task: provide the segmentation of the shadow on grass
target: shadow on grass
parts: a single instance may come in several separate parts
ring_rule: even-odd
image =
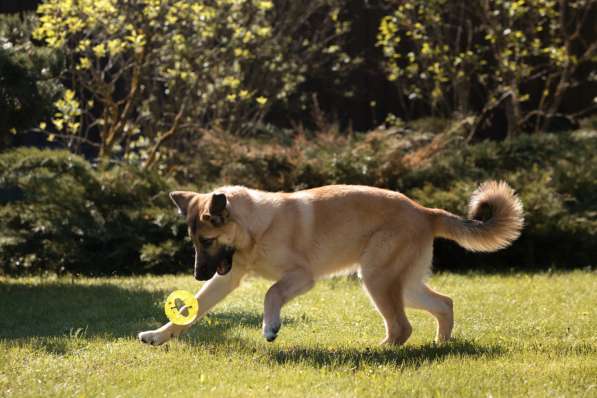
[[[0,284],[0,339],[14,339],[30,337],[53,337],[60,336],[89,337],[98,336],[115,338],[128,336],[152,323],[156,323],[164,315],[159,305],[167,293],[165,290],[151,291],[128,287],[119,287],[114,284],[103,284],[87,285],[58,281],[54,281],[37,285],[28,285],[13,283]]]
[[[439,362],[452,357],[465,357],[474,358],[478,357],[489,358],[494,358],[502,355],[504,351],[499,345],[483,345],[469,341],[461,340],[455,340],[439,345],[431,343],[419,346],[407,345],[400,347],[353,348],[297,347],[285,350],[269,351],[270,359],[280,364],[295,363],[303,363],[315,367],[346,367],[357,369],[365,365],[375,365],[394,366],[400,368],[416,368],[431,362]]]
[[[220,348],[225,345],[227,350],[236,354],[240,353],[253,357],[257,355],[267,362],[280,365],[293,364],[300,364],[316,368],[346,368],[355,370],[367,366],[387,366],[399,368],[418,368],[430,363],[436,363],[453,358],[481,358],[488,359],[500,357],[506,352],[500,345],[485,345],[475,342],[457,339],[441,345],[430,343],[418,346],[407,345],[399,347],[391,347],[377,346],[373,348],[367,347],[358,348],[310,346],[306,347],[299,345],[291,347],[278,348],[275,343],[258,343],[233,336],[228,336],[206,326],[205,330],[184,338],[188,344],[204,347],[205,349]]]
[[[356,348],[311,346],[306,347],[299,345],[291,347],[278,348],[275,343],[261,343],[237,337],[226,332],[239,326],[247,326],[258,331],[261,325],[261,316],[253,313],[237,312],[230,313],[226,312],[210,316],[210,320],[198,324],[183,340],[188,344],[208,349],[225,347],[229,351],[253,356],[257,354],[266,360],[280,365],[291,364],[303,364],[317,368],[332,367],[347,367],[351,369],[356,369],[369,365],[393,366],[399,368],[417,368],[430,362],[440,362],[446,359],[456,357],[481,358],[495,358],[503,355],[505,351],[500,345],[486,345],[476,342],[458,339],[454,339],[447,343],[441,344],[430,343],[418,346],[407,345],[399,347],[391,347],[381,346]],[[285,317],[284,324],[299,322],[295,319]]]
[[[12,345],[28,345],[55,355],[63,355],[86,346],[89,339],[96,337],[105,339],[132,338],[140,331],[160,326],[165,320],[162,309],[162,303],[168,292],[164,290],[148,291],[140,288],[120,287],[115,284],[104,284],[86,285],[58,281],[34,285],[6,283],[0,285],[0,338]],[[442,345],[407,346],[392,348],[339,348],[314,346],[304,347],[278,348],[274,345],[264,345],[242,339],[233,334],[236,329],[245,327],[259,331],[262,319],[260,313],[230,310],[211,314],[196,325],[183,339],[184,343],[203,347],[207,349],[219,347],[252,355],[256,353],[266,360],[282,365],[289,363],[302,363],[315,367],[341,367],[358,368],[365,365],[386,365],[400,367],[418,367],[428,362],[436,362],[452,356],[481,357],[493,357],[501,355],[502,349],[498,346],[486,346],[471,342],[458,340]],[[290,317],[284,317],[284,324],[291,324],[299,321]]]
[[[237,337],[229,332],[245,327],[251,329],[256,333],[261,333],[262,317],[261,313],[233,310],[234,311],[226,310],[227,311],[211,313],[206,317],[193,326],[190,330],[181,337],[182,340],[192,345],[205,347],[214,346],[225,345],[232,350],[239,351],[237,350],[255,353],[258,347],[253,343]],[[297,319],[286,315],[283,319],[284,325],[290,325],[299,322]],[[300,323],[308,323],[309,321],[301,319]]]
[[[28,345],[52,354],[63,355],[85,345],[89,339],[96,338],[111,340],[119,338],[135,338],[138,332],[159,327],[167,321],[163,311],[163,301],[170,291],[162,290],[149,291],[138,287],[124,286],[120,287],[115,283],[106,283],[89,285],[64,281],[52,281],[35,285],[27,285],[20,283],[0,283],[0,340],[16,346]],[[229,330],[245,326],[259,331],[262,319],[261,314],[245,311],[227,311],[212,313],[193,327],[183,339],[197,345],[223,344],[230,341]],[[287,316],[284,323],[293,324],[295,320]]]
[[[137,332],[160,326],[167,321],[163,309],[163,302],[169,291],[164,290],[150,291],[138,288],[120,287],[115,284],[105,284],[85,285],[59,281],[36,285],[10,284],[0,284],[0,339],[11,339],[29,337],[90,337],[99,336],[108,338],[129,337],[134,336]],[[213,313],[193,327],[201,336],[222,335],[228,329],[243,326],[259,329],[261,324],[261,314],[244,311],[226,311]],[[291,325],[295,319],[286,317],[284,322]]]

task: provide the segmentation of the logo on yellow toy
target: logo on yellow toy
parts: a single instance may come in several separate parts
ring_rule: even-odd
[[[184,290],[176,290],[169,295],[164,306],[166,317],[174,324],[183,326],[192,323],[197,317],[199,309],[199,303],[192,293]]]

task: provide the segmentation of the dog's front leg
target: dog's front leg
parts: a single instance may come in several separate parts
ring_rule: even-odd
[[[263,334],[267,341],[271,342],[275,339],[281,326],[280,313],[282,306],[295,297],[306,292],[312,288],[314,284],[313,278],[307,271],[300,269],[296,269],[283,276],[280,280],[270,287],[265,297],[263,327]]]
[[[216,274],[213,278],[206,282],[195,296],[199,303],[199,313],[194,323],[202,317],[214,306],[223,299],[239,285],[241,280],[245,273],[240,267],[232,269],[227,275],[221,276]],[[139,340],[145,343],[153,345],[159,345],[165,343],[173,337],[177,337],[193,325],[179,326],[169,322],[158,329],[142,332],[138,334]]]

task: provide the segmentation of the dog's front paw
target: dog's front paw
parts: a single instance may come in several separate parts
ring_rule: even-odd
[[[153,330],[151,331],[140,332],[138,335],[138,338],[141,342],[152,345],[160,345],[164,343],[170,339],[170,335],[161,331]]]
[[[269,325],[264,325],[263,330],[263,334],[265,338],[268,342],[272,342],[276,339],[281,326],[281,323],[275,323],[277,324]]]

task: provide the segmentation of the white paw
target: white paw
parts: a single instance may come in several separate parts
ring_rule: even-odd
[[[159,331],[147,331],[138,333],[138,338],[141,342],[152,345],[160,345],[164,343],[170,339],[170,337],[167,333]]]

